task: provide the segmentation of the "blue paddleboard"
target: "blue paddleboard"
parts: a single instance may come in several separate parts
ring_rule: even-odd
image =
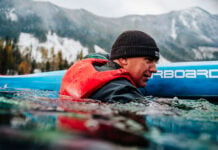
[[[152,78],[148,81],[146,87],[139,89],[145,95],[151,95],[161,97],[182,97],[187,98],[185,97],[196,98],[194,97],[201,98],[199,97],[206,98],[218,98],[218,61],[203,61],[199,62],[183,62],[179,63],[159,64],[157,65],[158,73],[153,74]],[[59,91],[61,82],[64,74],[67,70],[63,70],[59,71],[55,71],[39,73],[31,74],[27,75],[5,76],[0,76],[0,88],[10,88],[33,89],[58,91]]]
[[[0,76],[0,88],[15,88],[28,89],[47,90],[55,91],[59,91],[61,82],[64,74],[66,71],[67,70],[63,70],[59,71],[55,71],[38,73],[25,75],[6,76]]]

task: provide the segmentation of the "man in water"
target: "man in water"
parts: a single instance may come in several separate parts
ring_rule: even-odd
[[[119,35],[115,41],[112,47],[110,54],[110,60],[90,58],[85,59],[78,62],[71,66],[66,73],[63,78],[60,91],[60,96],[70,96],[74,98],[88,98],[100,100],[104,102],[113,102],[111,101],[128,102],[139,98],[143,98],[143,96],[137,88],[146,86],[146,83],[153,73],[157,72],[156,65],[159,58],[159,49],[156,44],[153,38],[144,32],[135,30],[131,31],[126,31]]]

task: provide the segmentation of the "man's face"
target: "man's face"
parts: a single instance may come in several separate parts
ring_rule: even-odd
[[[156,66],[157,60],[153,58],[149,57],[136,57],[132,58],[125,58],[126,64],[127,65],[123,66],[130,74],[135,82],[137,87],[143,87],[147,84],[146,83],[153,73],[157,72]]]

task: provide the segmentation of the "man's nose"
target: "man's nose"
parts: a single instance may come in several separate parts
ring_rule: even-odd
[[[156,73],[157,71],[156,63],[153,63],[150,68],[150,70],[152,73]]]

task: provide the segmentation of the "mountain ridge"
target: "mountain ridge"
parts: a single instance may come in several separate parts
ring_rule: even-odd
[[[218,15],[213,15],[201,8],[197,7],[187,9],[179,11],[173,11],[159,15],[131,15],[115,18],[98,16],[84,9],[68,9],[60,7],[49,2],[45,2],[20,0],[1,0],[0,3],[1,4],[0,9],[2,13],[0,15],[0,37],[4,38],[6,36],[18,38],[22,32],[34,35],[41,42],[47,42],[47,33],[52,32],[56,33],[58,37],[73,39],[80,42],[83,47],[88,47],[89,52],[95,52],[95,44],[109,52],[112,44],[117,36],[122,32],[126,30],[141,30],[151,35],[156,41],[161,50],[161,55],[171,61],[186,61],[209,60],[217,60],[218,56]]]

